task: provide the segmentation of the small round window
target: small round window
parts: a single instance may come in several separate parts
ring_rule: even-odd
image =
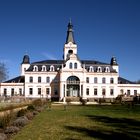
[[[73,50],[69,50],[68,52],[69,54],[73,54]]]

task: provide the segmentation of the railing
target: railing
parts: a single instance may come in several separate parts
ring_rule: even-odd
[[[67,81],[67,84],[76,84],[76,85],[81,83],[79,82],[81,81]]]

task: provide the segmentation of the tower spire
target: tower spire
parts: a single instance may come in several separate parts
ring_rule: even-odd
[[[66,43],[67,43],[71,42],[75,44],[73,32],[73,28],[72,30],[73,26],[71,20],[70,18],[70,20],[67,27],[68,27],[67,34]]]

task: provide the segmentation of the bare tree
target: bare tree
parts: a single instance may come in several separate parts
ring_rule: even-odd
[[[3,62],[0,62],[0,82],[2,82],[7,79],[8,75],[8,72],[6,66]]]

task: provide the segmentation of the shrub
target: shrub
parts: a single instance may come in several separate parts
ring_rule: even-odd
[[[22,109],[17,112],[17,117],[19,117],[23,116],[27,113],[27,109]]]
[[[10,126],[5,129],[5,134],[17,133],[20,129],[18,127],[14,126]]]
[[[20,117],[16,119],[13,123],[14,126],[21,127],[25,126],[28,122],[29,121],[27,117],[25,116],[21,117]]]
[[[35,99],[32,103],[35,107],[42,106],[43,104],[41,99]]]
[[[33,115],[35,116],[36,115],[40,113],[37,111],[33,111]]]
[[[7,137],[4,133],[0,133],[0,140],[7,140]]]
[[[85,105],[87,103],[87,99],[83,99],[81,96],[80,101],[82,104],[83,105]]]
[[[26,118],[27,116],[28,120],[32,120],[34,116],[32,112],[28,112],[27,114],[26,112]]]
[[[36,110],[38,112],[42,112],[43,108],[41,107],[37,107]],[[51,108],[51,107],[50,106],[50,108]]]
[[[66,101],[68,105],[70,104],[71,100],[71,98],[66,98]]]
[[[36,108],[32,105],[28,105],[27,110],[32,111],[36,110],[34,109]]]
[[[9,111],[11,112],[4,112],[4,115],[0,117],[0,127],[5,129],[9,124],[10,126],[10,124],[12,121],[14,117],[13,111]]]

